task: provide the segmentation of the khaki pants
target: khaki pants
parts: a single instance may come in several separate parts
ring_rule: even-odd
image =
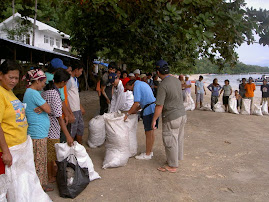
[[[178,160],[183,160],[183,155],[184,135],[184,127],[187,120],[187,119],[186,115],[183,116],[169,122],[167,122],[162,124],[162,129],[163,143],[164,143],[167,160],[168,166],[173,167],[178,167]]]

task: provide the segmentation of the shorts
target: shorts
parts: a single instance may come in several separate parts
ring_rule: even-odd
[[[145,132],[153,130],[151,126],[153,118],[154,113],[150,114],[145,116],[143,116],[143,120],[144,128]],[[158,129],[158,124],[159,120],[158,118],[156,122],[156,126]]]
[[[84,123],[82,115],[81,110],[77,111],[73,112],[73,113],[75,117],[75,122],[73,123],[71,123],[71,132],[70,134],[72,138],[75,138],[76,135],[81,136],[84,134]]]
[[[58,143],[60,143],[60,139],[52,139],[48,138],[47,141],[47,161],[49,162],[58,160],[57,159],[55,147],[55,144]]]
[[[5,174],[5,164],[3,163],[2,156],[2,154],[4,153],[0,152],[0,175],[3,174]]]
[[[197,93],[196,96],[196,103],[203,102],[204,94],[200,93]]]
[[[224,105],[228,105],[229,100],[229,96],[223,96],[223,103]]]

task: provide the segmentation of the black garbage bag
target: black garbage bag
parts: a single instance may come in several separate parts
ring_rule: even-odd
[[[78,164],[77,160],[75,156],[74,157],[73,163],[69,160],[73,157],[70,156],[60,162],[56,161],[58,167],[56,179],[57,184],[59,191],[61,197],[68,198],[72,198],[72,199],[79,195],[87,186],[90,183],[88,169],[86,168],[81,168]],[[74,176],[73,181],[71,185],[68,185],[67,180],[67,167],[71,167],[74,171]]]

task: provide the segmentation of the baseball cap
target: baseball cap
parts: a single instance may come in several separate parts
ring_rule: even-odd
[[[58,58],[55,58],[51,60],[51,63],[52,67],[56,69],[59,68],[67,69],[68,68],[64,65],[62,60]]]
[[[117,78],[117,74],[115,73],[110,73],[108,77],[109,83],[114,83],[114,82]]]
[[[132,73],[137,74],[141,75],[140,74],[140,71],[141,70],[137,69]]]
[[[164,73],[169,73],[169,68],[168,63],[164,60],[160,60],[156,62],[156,68],[158,71],[162,71]]]
[[[131,73],[127,76],[131,77],[135,77],[136,76],[132,73]]]

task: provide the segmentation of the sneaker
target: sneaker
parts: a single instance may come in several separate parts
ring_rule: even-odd
[[[135,156],[136,159],[141,160],[150,160],[152,157],[151,153],[150,155],[146,155],[146,153],[142,153],[139,155]]]

